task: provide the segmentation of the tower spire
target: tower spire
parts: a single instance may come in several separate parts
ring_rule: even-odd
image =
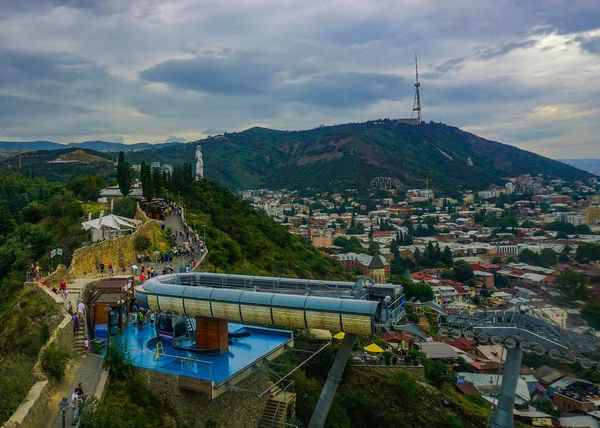
[[[418,64],[417,55],[415,52],[415,64],[416,80],[414,85],[416,89],[415,91],[415,95],[413,107],[413,112],[411,118],[413,117],[416,112],[419,125],[422,121],[422,118],[420,98],[419,88],[420,86],[418,70]]]

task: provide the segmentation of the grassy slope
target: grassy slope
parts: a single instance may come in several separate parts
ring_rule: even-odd
[[[46,296],[44,292],[37,288],[32,287],[23,289],[16,301],[0,316],[0,389],[2,398],[0,402],[0,424],[8,419],[28,392],[33,382],[31,370],[37,358],[39,351],[49,337],[50,331],[58,325],[62,318],[58,306]]]

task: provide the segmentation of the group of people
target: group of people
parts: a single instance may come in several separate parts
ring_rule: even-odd
[[[419,365],[419,361],[417,357],[409,354],[406,350],[401,348],[400,346],[395,350],[390,346],[386,347],[386,351],[392,353],[391,362],[392,365],[404,364],[404,365],[408,366],[412,365],[417,366]],[[372,355],[368,352],[364,352],[363,357],[365,364],[376,364],[374,365],[385,363],[385,358],[381,355]]]
[[[127,268],[126,264],[122,264],[120,268],[119,267],[117,263],[109,263],[107,267],[103,262],[100,262],[98,268],[99,266],[99,271],[102,276],[103,276],[107,269],[108,274],[109,276],[113,276],[117,274],[120,269],[122,273],[122,274],[126,274],[127,270]]]
[[[83,383],[79,383],[75,389],[71,396],[72,418],[72,425],[77,425],[79,417],[79,405],[87,396],[83,390]]]
[[[31,263],[28,270],[28,277],[32,280],[39,281],[41,277],[41,267],[39,262],[34,263]]]
[[[136,314],[137,319],[138,323],[138,329],[142,330],[147,322],[150,322],[150,327],[154,327],[155,318],[156,316],[155,312],[145,308],[140,308],[136,300],[130,301],[130,312]]]

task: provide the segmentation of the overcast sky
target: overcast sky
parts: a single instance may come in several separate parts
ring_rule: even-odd
[[[131,0],[0,0],[0,139],[16,141],[42,139],[63,142],[97,139],[130,143],[142,141],[195,140],[210,134],[238,131],[257,125],[288,130],[386,117],[410,117],[414,92],[414,53],[418,51],[422,85],[423,119],[448,123],[487,137],[555,158],[600,158],[600,0]]]

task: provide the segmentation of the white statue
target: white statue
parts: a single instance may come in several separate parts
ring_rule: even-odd
[[[198,144],[196,151],[196,180],[200,181],[204,179],[203,170],[203,160],[202,147]]]

